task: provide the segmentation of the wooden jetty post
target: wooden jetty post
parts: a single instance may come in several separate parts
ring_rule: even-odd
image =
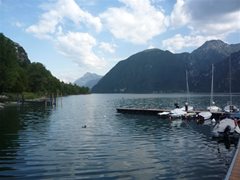
[[[62,96],[63,96],[61,91],[61,108],[62,106]]]

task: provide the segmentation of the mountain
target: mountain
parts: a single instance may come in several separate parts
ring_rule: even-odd
[[[227,57],[232,53],[239,50],[240,49],[240,45],[236,51],[234,47],[233,49],[233,45],[229,45],[220,40],[212,40],[206,42],[201,46],[195,50],[191,53],[191,62],[190,69],[194,71],[195,69],[200,72],[208,68],[209,64],[214,64],[222,60]],[[194,74],[195,76],[199,76],[199,74],[195,72]]]
[[[75,81],[74,84],[76,84],[80,86],[89,87],[90,89],[98,83],[98,81],[103,77],[94,73],[87,72],[86,74],[85,74],[80,78]]]
[[[34,93],[40,96],[48,94],[55,94],[60,93],[64,95],[73,94],[80,94],[89,93],[89,89],[84,87],[80,87],[75,85],[69,84],[62,82],[52,75],[50,71],[45,68],[43,64],[36,62],[31,63],[26,52],[22,46],[0,33],[0,91],[0,95],[5,93],[9,94],[10,93],[19,94],[25,92],[29,92]]]
[[[232,92],[240,92],[240,86],[239,82],[240,76],[240,51],[233,53],[222,61],[219,62],[215,64],[214,81],[214,88],[219,92],[229,92],[229,67],[231,61],[231,67],[232,85]],[[210,81],[211,75],[212,74],[208,74],[202,81],[208,80],[209,79]]]
[[[141,93],[146,93],[156,91],[175,91],[177,90],[184,91],[185,87],[185,71],[187,62],[184,54],[176,55],[168,51],[164,51],[157,49],[153,49],[151,50],[147,50],[136,54],[128,58],[127,60],[121,61],[102,78],[97,85],[93,87],[93,92],[109,93],[116,92]],[[169,67],[171,67],[171,70],[175,72],[174,76],[170,70],[169,72]],[[176,79],[176,76],[181,77]],[[165,85],[168,84],[168,86]]]
[[[191,53],[181,53],[175,54],[168,51],[163,51],[159,49],[151,49],[140,52],[131,56],[125,60],[121,61],[115,66],[92,88],[92,92],[99,93],[142,93],[165,92],[186,92],[185,70],[189,71],[189,86],[191,92],[210,92],[211,74],[211,63],[216,65],[215,69],[219,72],[228,72],[226,65],[230,56],[232,57],[232,62],[235,62],[238,57],[236,54],[240,49],[240,44],[236,44],[230,45],[219,40],[211,40],[213,41],[208,41]],[[225,84],[223,79],[226,79],[227,74],[221,73],[218,78],[219,81],[215,81],[216,85],[215,90],[223,92],[228,89]],[[239,89],[239,84],[233,84],[235,90]],[[233,72],[237,71],[240,74],[239,70],[233,66]]]
[[[190,76],[189,80],[192,85],[192,89],[195,91],[202,92],[207,92],[209,89],[210,84],[209,86],[210,81],[206,80],[201,80],[203,79],[207,79],[203,76],[209,77],[209,73],[211,73],[211,64],[217,64],[225,59],[226,60],[231,54],[240,50],[240,44],[232,44],[230,45],[220,40],[212,40],[206,42],[201,46],[192,52],[190,56],[190,62],[189,66]],[[214,69],[217,70],[217,67]],[[219,89],[214,88],[217,90]]]
[[[214,91],[217,92],[229,92],[229,73],[230,75],[229,68],[230,63],[231,61],[231,66],[232,86],[232,92],[240,92],[240,87],[239,83],[240,75],[240,51],[233,53],[229,56],[222,60],[214,64]],[[204,75],[199,76],[197,84],[195,88],[195,92],[196,91],[198,87],[202,92],[204,88],[206,92],[211,89],[210,88],[211,79],[211,75],[210,66],[208,69],[208,73],[205,73],[207,70],[202,73]]]

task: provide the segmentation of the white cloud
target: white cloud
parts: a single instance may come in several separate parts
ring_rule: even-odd
[[[110,8],[106,11],[100,15],[100,17],[106,26],[109,30],[116,38],[125,40],[137,44],[143,44],[157,35],[165,31],[166,27],[166,20],[164,14],[159,10],[152,6],[150,0],[120,0],[125,6],[118,8]]]
[[[75,24],[76,26],[83,25],[92,26],[94,27],[96,31],[100,31],[102,27],[101,20],[97,17],[92,16],[91,14],[86,11],[82,10],[74,0],[58,0],[57,2],[51,5],[47,5],[48,9],[44,14],[42,14],[38,23],[30,26],[26,29],[27,32],[32,33],[38,37],[50,37],[50,35],[54,34],[56,31],[57,26],[64,23],[63,20],[65,19],[69,20]]]
[[[234,12],[239,12],[240,8],[240,4],[239,0],[227,0],[227,3],[226,0],[203,0],[199,1],[193,0],[184,0],[186,1],[186,5],[185,9],[191,14],[192,19],[199,20],[210,21],[208,20],[213,21],[217,20],[223,15],[225,15]],[[217,19],[213,19],[214,16]]]
[[[170,16],[170,26],[176,29],[183,26],[187,27],[190,31],[190,35],[184,35],[177,34],[171,38],[167,39],[162,42],[163,47],[170,50],[174,52],[178,51],[178,52],[185,48],[197,47],[204,43],[205,41],[213,39],[220,39],[224,40],[231,33],[240,31],[240,5],[239,0],[228,0],[227,4],[225,0],[218,0],[216,3],[216,0],[203,0],[199,1],[191,0],[177,0],[176,4],[175,4]]]
[[[177,1],[170,16],[171,27],[177,27],[187,25],[192,31],[200,33],[206,35],[214,35],[223,34],[227,35],[232,32],[236,32],[240,30],[240,5],[239,0],[228,0],[228,2],[225,0],[218,0],[216,3],[216,0],[203,0],[199,1],[191,0],[177,0]]]
[[[79,76],[80,78],[79,73],[75,72],[74,73],[72,69],[67,69],[69,70],[61,70],[61,72],[57,73],[55,76],[59,78],[62,81],[66,83],[70,83],[71,81],[71,83],[75,81]]]
[[[115,51],[116,46],[117,48],[116,44],[112,44],[105,42],[101,42],[99,46],[99,48],[103,49],[105,51],[110,53],[114,53]]]
[[[45,37],[50,37],[49,34],[51,34],[55,33],[56,27],[61,20],[62,18],[61,14],[55,10],[51,10],[46,13],[44,13],[41,17],[40,21],[36,25],[32,25],[26,29],[27,32],[32,33],[38,37],[40,38]]]
[[[224,37],[220,36],[203,36],[199,35],[195,36],[196,35],[182,36],[181,34],[177,34],[173,37],[165,40],[162,42],[163,49],[164,48],[171,51],[172,52],[178,52],[182,50],[184,48],[194,47],[198,47],[202,45],[202,44],[208,40],[217,39],[221,39]]]
[[[201,26],[201,32],[205,34],[223,34],[227,35],[233,32],[235,32],[240,31],[240,11],[238,12],[234,12],[226,14],[225,14],[214,20],[208,22],[196,21],[192,23],[196,30],[196,28],[200,28]]]
[[[97,32],[101,30],[102,26],[100,18],[92,16],[91,14],[86,11],[82,10],[77,3],[73,0],[56,0],[51,4],[49,3],[41,5],[45,12],[40,16],[39,22],[28,27],[26,31],[33,34],[39,38],[46,38],[50,40],[54,43],[56,48],[58,52],[74,61],[76,63],[81,67],[90,68],[90,67],[99,68],[103,68],[105,62],[103,58],[100,58],[95,54],[93,49],[97,46],[97,42],[95,38],[88,33],[74,32],[68,30],[69,22],[71,27],[78,29],[80,27],[84,26],[88,28],[94,27]]]
[[[156,47],[152,45],[150,45],[146,48],[149,49],[155,49]]]
[[[25,25],[24,24],[18,21],[16,21],[13,25],[19,28],[21,28]]]
[[[59,52],[64,55],[70,58],[79,65],[82,66],[86,66],[99,68],[103,68],[105,65],[105,60],[101,59],[94,53],[93,49],[96,45],[97,43],[94,37],[93,37],[87,33],[72,32],[68,32],[66,35],[62,35],[57,37],[56,44],[56,46]]]
[[[175,4],[172,12],[170,16],[170,22],[173,27],[177,27],[185,25],[189,22],[189,16],[186,11],[185,8],[185,4],[184,0],[177,0],[176,4]]]

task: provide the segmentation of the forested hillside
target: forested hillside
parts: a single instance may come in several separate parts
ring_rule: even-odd
[[[89,93],[89,89],[84,87],[80,87],[76,85],[68,84],[62,82],[52,75],[51,72],[46,69],[43,64],[36,62],[31,63],[24,49],[18,44],[14,42],[0,33],[0,94],[5,93],[14,93],[31,92],[41,94],[60,93],[64,95],[75,94],[84,94]]]

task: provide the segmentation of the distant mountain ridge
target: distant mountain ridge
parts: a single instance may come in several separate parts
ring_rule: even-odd
[[[87,72],[87,73],[82,76],[81,78],[77,79],[74,83],[80,86],[89,87],[90,89],[98,83],[98,81],[103,77],[99,75],[94,73]]]
[[[211,74],[211,65],[215,64],[216,76],[214,87],[215,91],[220,92],[228,92],[228,83],[227,81],[229,72],[228,67],[229,58],[231,57],[232,61],[233,78],[233,82],[237,82],[237,77],[239,77],[240,71],[238,67],[240,64],[239,56],[240,50],[240,44],[232,44],[230,45],[220,40],[212,40],[206,42],[191,53],[180,53],[176,54],[158,49],[153,49],[142,51],[131,56],[125,60],[121,61],[115,66],[92,88],[92,92],[99,93],[142,93],[165,92],[186,92],[185,71],[188,70],[189,74],[189,86],[191,92],[210,92]],[[240,92],[240,83],[233,83],[232,90],[235,92]]]

